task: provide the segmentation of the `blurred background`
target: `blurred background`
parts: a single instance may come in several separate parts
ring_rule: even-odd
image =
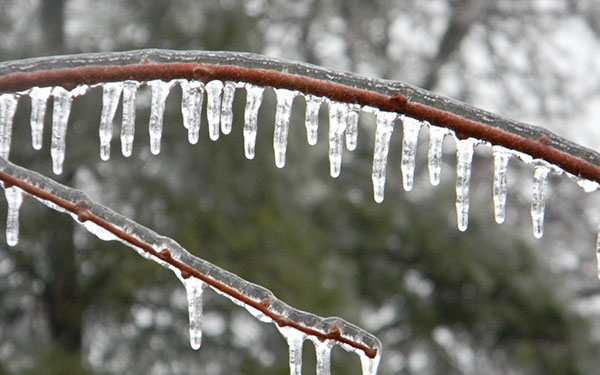
[[[100,161],[98,133],[102,91],[96,88],[74,102],[69,126],[65,171],[58,177],[51,174],[48,113],[43,151],[32,151],[29,128],[29,98],[19,101],[10,160],[86,191],[96,200],[178,242],[198,256],[269,289],[292,306],[324,316],[339,316],[375,333],[385,345],[379,374],[599,374],[600,332],[600,290],[594,254],[600,204],[597,194],[587,194],[562,175],[549,178],[545,236],[536,241],[530,232],[531,167],[512,159],[508,173],[509,191],[506,223],[494,223],[491,186],[493,173],[490,147],[477,148],[472,179],[470,226],[465,234],[455,229],[455,141],[446,138],[441,186],[431,187],[426,166],[427,129],[421,131],[414,191],[403,192],[400,173],[401,125],[396,126],[389,157],[386,199],[381,205],[373,202],[370,174],[374,139],[374,118],[361,115],[358,150],[345,153],[341,177],[330,179],[327,152],[327,110],[321,109],[320,143],[312,148],[305,143],[303,100],[294,103],[286,168],[274,167],[272,145],[275,95],[268,89],[259,116],[256,160],[244,159],[242,135],[244,91],[237,90],[232,134],[210,142],[204,117],[199,144],[190,146],[180,118],[180,89],[173,89],[168,99],[161,155],[151,156],[146,128],[150,96],[146,88],[138,93],[137,131],[132,158],[121,157],[115,136],[111,161]],[[0,60],[59,54],[151,48],[246,51],[306,62],[376,77],[401,80],[522,121],[538,124],[590,148],[599,149],[600,3],[593,0],[322,0],[177,1],[1,0],[0,5]],[[273,326],[258,322],[245,311],[211,292],[206,292],[203,345],[197,353],[189,348],[185,290],[173,274],[117,243],[103,242],[79,228],[71,218],[51,211],[29,198],[21,210],[21,240],[13,249],[0,240],[0,374],[288,374],[287,345]],[[359,357],[334,348],[332,374],[360,374]],[[304,343],[304,374],[314,373],[314,346]]]

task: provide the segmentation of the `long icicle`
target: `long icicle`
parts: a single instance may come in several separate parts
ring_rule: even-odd
[[[470,204],[469,197],[469,193],[472,161],[474,152],[474,148],[478,141],[478,140],[472,138],[457,140],[456,151],[457,162],[456,177],[456,200],[457,222],[457,226],[460,231],[466,231],[468,227],[468,217]]]
[[[544,220],[547,177],[551,170],[549,167],[543,164],[539,164],[534,167],[533,175],[532,196],[531,213],[533,228],[533,234],[535,238],[542,238],[544,230],[543,226]]]
[[[140,84],[140,82],[128,80],[123,82],[123,98],[122,121],[120,138],[121,142],[122,156],[129,157],[132,153],[135,129],[136,103],[137,90]]]
[[[302,375],[302,353],[303,343],[306,338],[306,334],[291,327],[287,326],[283,326],[275,325],[278,329],[287,342],[289,347],[289,363],[290,375]]]
[[[207,119],[209,130],[209,136],[212,141],[218,140],[220,133],[219,129],[221,117],[221,108],[222,100],[221,100],[223,89],[223,82],[219,80],[212,80],[205,85],[205,88],[207,96]]]
[[[40,150],[42,147],[43,134],[44,120],[47,106],[47,102],[52,90],[52,87],[35,87],[27,92],[31,99],[31,112],[30,119],[32,143],[32,147],[36,150]]]
[[[349,111],[349,107],[347,103],[335,102],[329,102],[329,150],[330,172],[331,177],[336,178],[340,175],[342,158],[344,133],[347,126],[347,116]]]
[[[247,94],[246,99],[246,104],[244,116],[244,126],[243,130],[244,140],[244,151],[247,159],[253,159],[255,155],[255,145],[257,134],[257,121],[258,111],[262,102],[264,87],[252,85],[253,84],[245,84]]]
[[[305,124],[307,136],[307,140],[308,144],[312,146],[316,145],[318,138],[319,114],[320,108],[324,98],[311,95],[305,95],[306,108],[305,111]]]
[[[8,246],[13,246],[17,245],[19,237],[19,213],[21,205],[23,200],[23,196],[22,191],[18,188],[14,186],[5,188],[5,195],[8,205],[8,209],[6,227],[6,238]]]
[[[346,147],[347,151],[352,151],[356,150],[357,146],[358,136],[358,125],[359,117],[360,105],[356,104],[351,104],[348,106],[347,121],[347,125],[345,133]]]
[[[223,87],[220,119],[221,131],[224,135],[230,134],[232,129],[233,115],[233,103],[236,86],[235,87],[235,82],[230,81],[226,81]]]
[[[99,130],[100,146],[100,155],[101,159],[107,161],[110,157],[110,143],[113,133],[113,122],[123,87],[123,82],[103,83],[103,104],[101,112],[101,117]]]
[[[430,178],[430,183],[434,186],[439,185],[441,179],[442,159],[442,149],[444,138],[451,133],[445,128],[429,125],[429,138],[428,161],[428,167]]]
[[[182,92],[182,97],[181,108],[184,126],[188,131],[188,140],[190,144],[196,144],[199,139],[199,133],[201,121],[201,113],[204,94],[204,84],[200,81],[193,81],[181,80],[180,85]]]
[[[8,159],[11,144],[12,134],[13,120],[16,110],[18,102],[18,96],[15,94],[2,94],[0,97],[0,158]]]
[[[202,300],[203,292],[206,287],[206,284],[200,280],[194,277],[185,278],[181,277],[183,283],[185,287],[188,306],[189,320],[189,326],[190,344],[192,349],[196,350],[200,349],[202,337],[202,327],[203,311]]]
[[[511,151],[501,146],[492,146],[493,155],[494,169],[493,192],[494,210],[495,216],[495,220],[499,225],[505,221],[505,207],[508,187],[507,186],[507,179],[506,174],[509,161],[512,155]]]
[[[52,94],[54,98],[54,104],[52,120],[51,156],[53,164],[53,172],[58,175],[62,173],[65,156],[67,127],[72,103],[74,97],[82,95],[87,91],[87,86],[81,85],[70,91],[68,91],[62,87],[58,86],[53,89]]]
[[[403,179],[403,187],[406,192],[412,190],[414,182],[414,177],[415,161],[418,138],[422,124],[420,121],[404,116],[403,119],[403,130],[402,153],[401,168]]]
[[[384,198],[384,193],[386,177],[386,170],[387,158],[389,150],[390,141],[394,126],[394,122],[397,116],[397,113],[377,111],[376,114],[376,129],[372,173],[372,179],[374,195],[374,199],[377,203],[381,203]]]
[[[147,82],[151,89],[151,110],[149,122],[150,150],[152,154],[156,155],[160,153],[162,132],[163,128],[163,122],[165,107],[165,102],[172,86],[174,85],[175,81],[169,81],[167,82],[159,80],[155,80]]]
[[[298,95],[297,91],[285,89],[275,89],[277,100],[277,104],[275,120],[274,139],[273,143],[275,159],[276,168],[281,168],[285,167],[288,136],[290,119],[293,100]]]

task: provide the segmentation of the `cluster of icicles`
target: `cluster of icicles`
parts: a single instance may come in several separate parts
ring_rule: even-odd
[[[442,144],[446,136],[454,136],[457,148],[456,197],[457,225],[459,230],[466,231],[468,224],[470,175],[475,146],[485,142],[472,138],[458,139],[451,130],[435,126],[395,113],[310,95],[287,89],[274,89],[277,101],[273,142],[275,165],[281,169],[285,164],[288,133],[292,104],[296,96],[303,96],[306,104],[305,123],[308,143],[314,146],[317,142],[319,113],[322,103],[328,104],[329,120],[329,159],[331,177],[340,175],[344,145],[350,152],[357,147],[358,121],[360,111],[369,112],[375,115],[376,123],[372,176],[375,202],[383,202],[387,159],[392,133],[397,122],[401,122],[403,131],[401,168],[404,190],[412,190],[418,135],[423,126],[429,128],[428,166],[431,185],[439,185],[442,165]],[[188,131],[188,141],[193,144],[198,142],[204,96],[206,92],[206,109],[209,138],[215,142],[221,134],[229,134],[232,129],[232,106],[236,88],[246,89],[246,101],[243,130],[245,155],[249,159],[254,159],[258,112],[265,88],[248,83],[214,80],[207,83],[177,79],[168,82],[157,80],[146,82],[151,90],[151,111],[149,123],[150,149],[154,155],[160,152],[165,102],[172,87],[178,83],[182,91],[182,104],[183,124]],[[31,124],[32,144],[35,149],[41,149],[44,118],[48,99],[53,98],[51,153],[54,173],[60,174],[65,156],[65,139],[72,99],[85,94],[90,87],[82,85],[70,90],[60,87],[35,87],[25,92],[0,95],[0,156],[7,160],[10,150],[12,121],[20,96],[28,95],[31,99]],[[533,186],[531,212],[534,236],[540,238],[543,234],[543,226],[547,178],[550,173],[561,174],[561,169],[542,160],[534,160],[528,155],[498,146],[493,146],[494,177],[493,184],[493,197],[496,222],[504,222],[507,191],[506,171],[510,158],[514,156],[526,163],[533,165]],[[121,152],[125,157],[132,154],[135,126],[136,94],[143,82],[125,81],[100,84],[103,89],[103,103],[99,130],[101,159],[108,160],[110,156],[110,144],[113,137],[113,119],[122,96]],[[203,283],[193,277],[182,280],[186,288],[189,301],[191,346],[199,349],[201,337],[201,303]],[[9,207],[6,232],[8,245],[15,245],[18,240],[18,214],[22,199],[22,192],[16,187],[7,187],[5,192]],[[290,345],[290,366],[292,374],[301,374],[301,346],[306,337],[304,333],[288,327],[278,327]],[[315,341],[319,375],[329,373],[329,354],[335,341]],[[370,375],[376,372],[379,354],[374,360],[363,355],[363,372]],[[599,184],[569,174],[570,178],[587,191],[597,190]]]

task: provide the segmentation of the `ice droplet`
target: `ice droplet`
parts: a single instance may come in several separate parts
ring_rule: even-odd
[[[430,181],[433,186],[439,185],[441,176],[442,160],[442,146],[445,137],[450,134],[449,130],[445,128],[431,125],[429,127],[429,138],[428,161],[428,168],[430,177]]]
[[[77,96],[82,95],[86,92],[87,86],[81,85],[70,91],[58,86],[51,91],[54,98],[54,104],[52,122],[51,156],[53,163],[53,172],[58,175],[62,173],[65,156],[66,142],[66,132],[73,98]]]
[[[274,88],[277,100],[277,104],[275,120],[274,139],[273,143],[275,159],[275,163],[278,168],[282,168],[285,166],[286,158],[287,142],[292,104],[294,99],[298,94],[298,92],[286,89],[275,89]]]
[[[236,87],[235,82],[230,81],[226,81],[223,88],[221,108],[221,116],[220,120],[221,126],[221,132],[225,135],[230,134],[232,129],[233,111],[232,107],[233,105],[234,96]]]
[[[100,156],[102,160],[108,160],[110,156],[110,142],[112,138],[113,130],[113,121],[123,88],[123,82],[112,82],[103,84],[103,103],[99,130],[100,146]]]
[[[533,226],[533,234],[535,238],[541,238],[543,235],[543,227],[545,208],[545,202],[547,181],[547,177],[551,170],[549,167],[543,164],[538,164],[534,166],[533,176],[532,195],[531,214]]]
[[[402,153],[401,169],[403,177],[403,187],[406,192],[412,190],[414,181],[415,157],[419,133],[422,125],[421,122],[412,118],[403,116],[403,130]]]
[[[223,90],[223,82],[219,80],[214,80],[207,83],[205,87],[207,95],[207,117],[209,129],[209,136],[212,141],[218,140],[220,134],[219,130],[221,114],[221,98]]]
[[[155,155],[159,154],[160,152],[164,113],[165,107],[165,102],[172,86],[174,85],[175,81],[170,81],[166,82],[161,80],[154,80],[147,82],[151,89],[151,110],[149,124],[150,148],[151,153]]]
[[[202,333],[202,318],[203,313],[202,298],[203,292],[206,286],[204,282],[194,277],[190,277],[186,278],[181,278],[186,290],[187,301],[188,303],[189,325],[190,344],[193,350],[197,350],[201,347]]]
[[[31,112],[30,121],[31,127],[32,145],[35,150],[41,149],[42,147],[44,120],[48,99],[51,93],[52,89],[51,87],[33,87],[28,93],[31,99]]]
[[[127,157],[131,156],[132,152],[135,129],[136,104],[135,104],[137,92],[140,82],[128,80],[123,82],[123,101],[122,120],[121,133],[120,135],[122,152],[123,156]]]
[[[397,116],[396,113],[388,112],[376,112],[376,131],[375,138],[374,155],[372,171],[372,180],[374,192],[374,199],[377,203],[381,203],[384,198],[384,192],[386,176],[386,170],[387,158],[389,150],[390,141],[393,130],[395,120]]]
[[[14,186],[5,188],[5,194],[8,205],[7,221],[6,226],[6,238],[8,246],[13,246],[17,245],[19,237],[19,211],[23,200],[23,196],[22,191],[18,188]]]
[[[354,104],[350,104],[348,108],[349,110],[347,114],[347,125],[345,134],[346,136],[346,147],[348,151],[353,151],[357,148],[358,130],[358,126],[360,105]]]
[[[493,153],[494,167],[493,195],[495,218],[496,221],[499,225],[505,221],[505,206],[507,194],[507,181],[506,172],[509,161],[512,155],[511,151],[501,146],[493,146],[492,149]]]
[[[302,375],[302,351],[303,343],[306,338],[306,334],[300,331],[295,329],[288,326],[284,326],[282,327],[276,324],[276,326],[282,335],[286,340],[288,344],[289,348],[289,361],[290,375]]]
[[[479,141],[473,138],[468,138],[466,139],[458,140],[456,145],[457,149],[456,191],[457,226],[460,231],[466,231],[468,226],[468,218],[470,202],[469,201],[469,189],[471,174],[471,170],[474,148]]]
[[[9,154],[12,136],[13,119],[18,103],[18,96],[15,94],[2,94],[0,97],[0,157],[7,159]]]
[[[330,375],[331,353],[332,349],[336,342],[331,340],[319,341],[317,338],[313,340],[316,352],[316,362],[317,360],[316,373],[318,375]]]
[[[199,81],[194,81],[180,80],[180,86],[182,90],[182,99],[181,108],[183,119],[183,124],[186,129],[188,129],[188,140],[190,144],[196,144],[199,139],[199,133],[201,121],[201,114],[204,91],[204,84]]]
[[[258,111],[262,102],[264,87],[253,85],[249,83],[245,85],[247,94],[246,99],[246,104],[244,116],[244,126],[243,130],[244,138],[244,148],[246,159],[253,159],[255,155],[255,145],[257,134],[257,121]]]
[[[305,124],[307,135],[307,141],[309,145],[316,145],[318,138],[318,134],[319,112],[321,104],[324,98],[311,95],[310,94],[305,96],[306,105],[305,116]]]
[[[331,177],[336,178],[340,175],[341,169],[344,133],[347,125],[347,117],[349,110],[349,106],[347,103],[329,101],[329,150],[330,172]]]

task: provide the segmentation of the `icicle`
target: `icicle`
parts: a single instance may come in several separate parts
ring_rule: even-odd
[[[380,351],[378,351],[377,355],[373,358],[368,357],[363,351],[357,351],[361,361],[362,375],[376,375],[378,370],[379,364],[381,358]]]
[[[395,113],[389,112],[376,112],[376,128],[374,154],[372,173],[372,178],[374,193],[374,199],[377,203],[381,203],[384,198],[384,191],[386,176],[386,167],[390,141],[393,130],[395,120],[397,116]]]
[[[348,151],[353,151],[357,148],[358,129],[358,125],[360,105],[354,104],[350,104],[348,109],[347,118],[347,125],[345,134],[346,136],[346,147]]]
[[[307,140],[309,145],[316,145],[318,138],[318,130],[319,112],[322,101],[323,103],[323,98],[312,95],[306,95],[305,98],[306,103],[305,120],[305,124],[307,135]]]
[[[10,149],[12,134],[13,118],[17,107],[18,97],[16,94],[2,94],[0,97],[0,157],[7,159],[10,151]]]
[[[274,147],[275,163],[278,168],[282,168],[285,166],[286,158],[287,142],[292,104],[294,99],[298,94],[298,92],[286,89],[274,89],[277,97],[277,104],[275,120],[274,138],[273,147]]]
[[[533,234],[535,238],[541,238],[543,235],[543,226],[545,206],[546,187],[547,183],[547,176],[551,170],[547,165],[539,164],[534,167],[533,178],[531,214],[533,225]]]
[[[202,295],[206,285],[201,280],[194,277],[190,277],[186,278],[181,278],[185,287],[188,305],[189,319],[189,326],[190,342],[192,349],[196,350],[200,349],[202,336],[202,317],[203,313],[202,306]]]
[[[403,116],[403,130],[402,153],[401,167],[403,178],[403,186],[405,191],[409,191],[412,190],[414,182],[415,157],[419,133],[421,128],[421,122],[412,118]]]
[[[288,344],[289,348],[289,361],[290,375],[302,375],[302,351],[303,343],[306,338],[306,334],[300,331],[290,327],[286,326],[281,327],[278,325],[276,325],[282,335],[286,340]]]
[[[442,160],[442,147],[445,136],[449,134],[448,129],[431,125],[429,127],[429,138],[428,161],[428,168],[430,176],[430,181],[433,186],[439,185],[441,176]]]
[[[123,82],[115,82],[113,83],[107,83],[103,84],[103,105],[101,113],[101,118],[99,131],[100,143],[100,156],[102,160],[108,160],[110,156],[110,142],[112,138],[113,128],[113,121],[123,88]]]
[[[128,80],[123,82],[123,102],[122,121],[121,134],[120,136],[123,156],[127,157],[131,156],[132,152],[135,129],[135,112],[136,108],[135,103],[137,91],[140,83],[136,81],[132,81]]]
[[[599,280],[600,278],[600,227],[599,225],[597,238],[596,245],[596,253],[597,267],[597,272]]]
[[[457,146],[456,197],[457,223],[459,231],[466,231],[468,226],[468,216],[470,203],[469,200],[469,189],[471,173],[471,166],[474,152],[474,148],[478,141],[472,138],[467,138],[469,139],[457,140]]]
[[[317,360],[316,373],[318,375],[330,375],[331,351],[336,341],[326,340],[322,342],[317,339],[313,341],[316,351],[316,362]]]
[[[341,166],[343,146],[343,141],[344,131],[346,130],[347,122],[347,117],[349,110],[349,106],[347,103],[329,101],[329,150],[330,172],[331,177],[335,178],[338,177],[341,171]]]
[[[150,146],[150,150],[152,154],[156,155],[160,153],[161,142],[165,104],[166,99],[175,81],[171,81],[167,82],[159,80],[154,80],[146,83],[150,86],[152,95],[151,104],[151,110],[149,124]]]
[[[54,98],[54,103],[52,123],[51,155],[53,163],[53,170],[56,175],[61,174],[62,172],[65,155],[67,126],[71,108],[72,101],[74,97],[84,94],[88,86],[79,86],[72,90],[68,91],[62,87],[58,86],[52,90],[52,95]]]
[[[235,82],[230,81],[226,81],[223,90],[221,108],[221,115],[220,119],[221,125],[221,132],[225,135],[230,134],[232,129],[233,111],[232,107],[233,103],[236,86]]]
[[[207,117],[209,129],[209,136],[211,140],[216,141],[219,137],[219,129],[221,114],[221,98],[223,90],[223,82],[219,80],[214,80],[207,83],[205,87],[207,95]]]
[[[493,146],[494,172],[493,195],[495,218],[496,222],[499,224],[503,223],[505,219],[505,205],[507,194],[507,182],[506,173],[508,164],[512,154],[510,150],[500,146]]]
[[[188,129],[188,140],[190,144],[196,144],[199,139],[199,132],[201,120],[201,116],[204,88],[204,84],[199,81],[193,81],[181,80],[180,84],[182,91],[182,99],[181,108],[183,119],[184,128]]]
[[[33,87],[28,93],[31,99],[31,112],[30,121],[31,127],[32,145],[34,149],[38,150],[42,148],[42,140],[45,112],[46,114],[47,101],[51,93],[52,89],[51,87]]]
[[[8,246],[13,246],[17,245],[19,237],[19,211],[23,200],[23,196],[21,190],[14,186],[5,188],[5,194],[8,205],[8,210],[6,228],[6,238]]]
[[[244,118],[244,127],[243,131],[244,137],[244,148],[246,159],[253,159],[255,155],[255,145],[257,133],[257,117],[259,108],[262,102],[264,87],[257,86],[250,84],[246,84],[246,104]]]

